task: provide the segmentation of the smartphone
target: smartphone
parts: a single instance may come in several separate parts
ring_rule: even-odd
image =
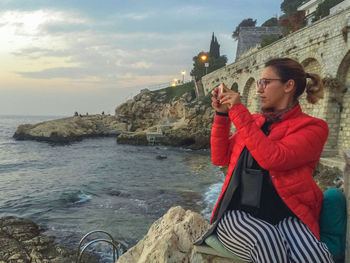
[[[222,84],[217,87],[215,96],[218,100],[219,96],[223,93],[223,84]]]

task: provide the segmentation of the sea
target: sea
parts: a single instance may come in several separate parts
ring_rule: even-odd
[[[135,245],[147,232],[152,223],[167,212],[173,206],[181,206],[185,209],[190,209],[201,214],[208,219],[220,192],[224,179],[224,175],[220,168],[211,164],[210,150],[192,150],[176,147],[118,145],[115,137],[87,139],[67,145],[53,145],[45,142],[27,141],[16,141],[12,136],[20,124],[30,124],[60,118],[65,116],[0,116],[0,217],[13,216],[27,218],[38,224],[43,234],[55,237],[55,243],[76,250],[82,237],[87,233],[94,230],[106,231],[129,248]],[[96,243],[88,250],[100,257],[100,262],[111,262],[111,247],[105,243]],[[96,234],[96,238],[102,238]]]

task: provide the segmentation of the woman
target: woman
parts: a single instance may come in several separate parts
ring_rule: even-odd
[[[319,76],[315,74],[307,74],[298,62],[288,58],[279,58],[268,61],[257,84],[257,91],[260,96],[262,107],[262,114],[251,114],[241,102],[240,95],[224,86],[225,92],[218,94],[218,88],[213,90],[212,107],[216,110],[211,135],[211,151],[213,164],[223,166],[229,165],[227,176],[211,219],[212,226],[211,233],[215,230],[220,241],[229,250],[243,259],[253,262],[302,262],[312,263],[334,262],[326,246],[319,241],[319,228],[318,221],[324,195],[313,179],[312,174],[320,158],[322,150],[328,136],[328,125],[322,120],[303,114],[297,99],[306,90],[308,102],[315,103],[323,96],[323,87]],[[229,138],[230,122],[236,127],[237,131]],[[247,169],[248,161],[250,165]]]

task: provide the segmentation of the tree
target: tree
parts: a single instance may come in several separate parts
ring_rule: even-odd
[[[260,44],[262,48],[278,40],[278,35],[274,34],[270,34],[268,35],[264,35],[261,40],[261,43]]]
[[[193,68],[191,71],[190,75],[196,77],[194,78],[198,79],[202,78],[205,75],[206,71],[205,65],[203,61],[201,59],[202,55],[206,55],[207,57],[207,61],[205,62],[209,63],[209,66],[207,70],[207,73],[209,73],[225,66],[227,62],[227,57],[224,55],[217,58],[212,56],[208,53],[201,51],[197,56],[193,57]]]
[[[220,45],[217,40],[217,39],[214,35],[214,33],[213,33],[211,42],[210,46],[210,50],[209,52],[212,57],[219,58],[220,56]]]
[[[284,35],[288,35],[290,33],[298,30],[306,25],[305,11],[298,11],[294,13],[293,17],[288,18],[284,17],[280,18],[280,25],[282,26]]]
[[[330,13],[330,9],[336,5],[343,1],[344,0],[325,0],[325,1],[319,4],[315,12],[314,17],[312,21],[313,22],[314,22],[320,19],[329,15]]]
[[[253,20],[252,18],[246,18],[248,19],[243,19],[240,23],[236,28],[232,35],[232,39],[233,38],[236,40],[238,40],[239,33],[240,31],[240,27],[255,27],[255,26],[257,22],[257,20]]]
[[[305,1],[303,0],[284,0],[281,4],[280,8],[284,13],[286,18],[288,18],[292,17],[297,10],[297,8]]]
[[[269,19],[264,22],[261,26],[266,27],[278,26],[278,19],[275,17],[273,17]]]

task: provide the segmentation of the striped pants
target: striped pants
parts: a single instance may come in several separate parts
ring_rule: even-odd
[[[245,212],[236,210],[226,212],[220,221],[217,228],[217,234],[218,238],[226,248],[244,260],[252,262],[267,263],[334,263],[332,257],[325,244],[319,241],[305,224],[299,218],[290,217],[283,220],[276,225],[271,224],[256,218]]]

